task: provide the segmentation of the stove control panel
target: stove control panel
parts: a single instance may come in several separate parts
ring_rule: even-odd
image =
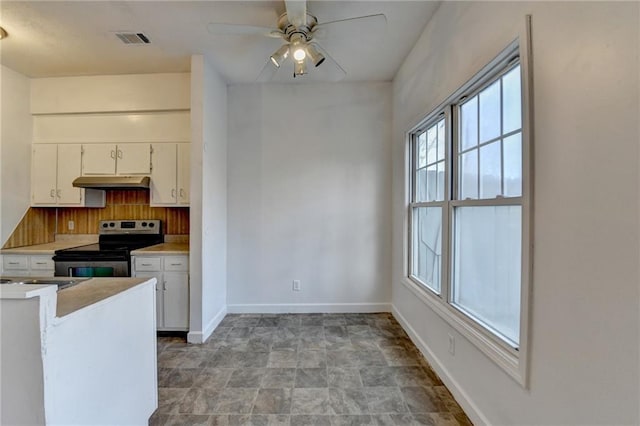
[[[103,235],[106,234],[161,234],[162,230],[162,220],[107,220],[99,222],[99,234]]]

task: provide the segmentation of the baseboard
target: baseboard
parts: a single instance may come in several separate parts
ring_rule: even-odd
[[[385,312],[391,312],[391,303],[337,303],[335,304],[235,304],[227,305],[228,313],[322,313],[362,313]]]
[[[200,344],[204,343],[209,337],[224,318],[227,313],[227,307],[225,304],[220,310],[211,320],[205,327],[203,331],[190,331],[187,335],[187,340],[189,343]]]
[[[396,319],[403,328],[442,381],[450,391],[456,400],[463,409],[474,425],[489,425],[490,423],[486,417],[468,395],[460,386],[457,381],[453,379],[448,370],[403,316],[399,312],[393,304],[392,306],[392,313]]]

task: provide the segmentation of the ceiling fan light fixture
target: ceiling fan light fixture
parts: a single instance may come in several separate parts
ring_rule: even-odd
[[[289,46],[286,44],[282,46],[273,54],[270,57],[271,62],[277,67],[279,68],[283,61],[288,57],[289,53]]]
[[[307,54],[306,51],[307,44],[303,40],[304,36],[301,34],[294,34],[291,38],[291,50],[294,60],[300,62],[305,60]]]
[[[294,73],[293,78],[304,75],[307,73],[306,65],[304,61],[294,61]]]
[[[315,44],[309,44],[306,48],[306,52],[309,57],[313,63],[315,67],[317,67],[323,63],[325,59],[324,55],[323,55],[318,51],[314,45]]]

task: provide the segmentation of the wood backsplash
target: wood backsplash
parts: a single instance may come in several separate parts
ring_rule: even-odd
[[[165,234],[189,235],[189,208],[155,207],[149,207],[149,191],[139,190],[108,190],[106,194],[106,206],[102,208],[30,208],[25,215],[14,232],[2,248],[9,248],[53,242],[56,234],[97,234],[99,220],[122,219],[157,219],[162,220]],[[74,230],[68,230],[68,223],[71,219],[74,223]]]

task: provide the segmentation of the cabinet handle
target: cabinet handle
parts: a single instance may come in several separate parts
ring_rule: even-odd
[[[61,191],[59,188],[56,192],[56,196],[59,198],[61,198]]]
[[[117,153],[117,157],[121,159],[123,158],[123,154],[121,149],[120,151],[118,148]]]
[[[173,189],[172,189],[171,193],[171,197],[174,198],[176,198],[176,192],[175,188]]]
[[[163,290],[167,291],[166,290],[167,288],[166,287],[166,281],[163,281]]]
[[[184,189],[182,188],[181,187],[179,192],[180,194],[180,198],[184,198]]]
[[[116,154],[114,150],[111,150],[111,151],[110,155],[112,159],[115,159],[116,158]]]
[[[19,265],[19,262],[8,262],[9,265]]]
[[[55,198],[55,189],[51,189],[50,193],[50,197],[53,198]]]
[[[45,265],[48,263],[44,262],[34,262],[38,265]]]
[[[171,263],[170,266],[180,266],[183,264],[179,263]]]
[[[141,266],[153,266],[150,264],[146,263],[142,263]]]

